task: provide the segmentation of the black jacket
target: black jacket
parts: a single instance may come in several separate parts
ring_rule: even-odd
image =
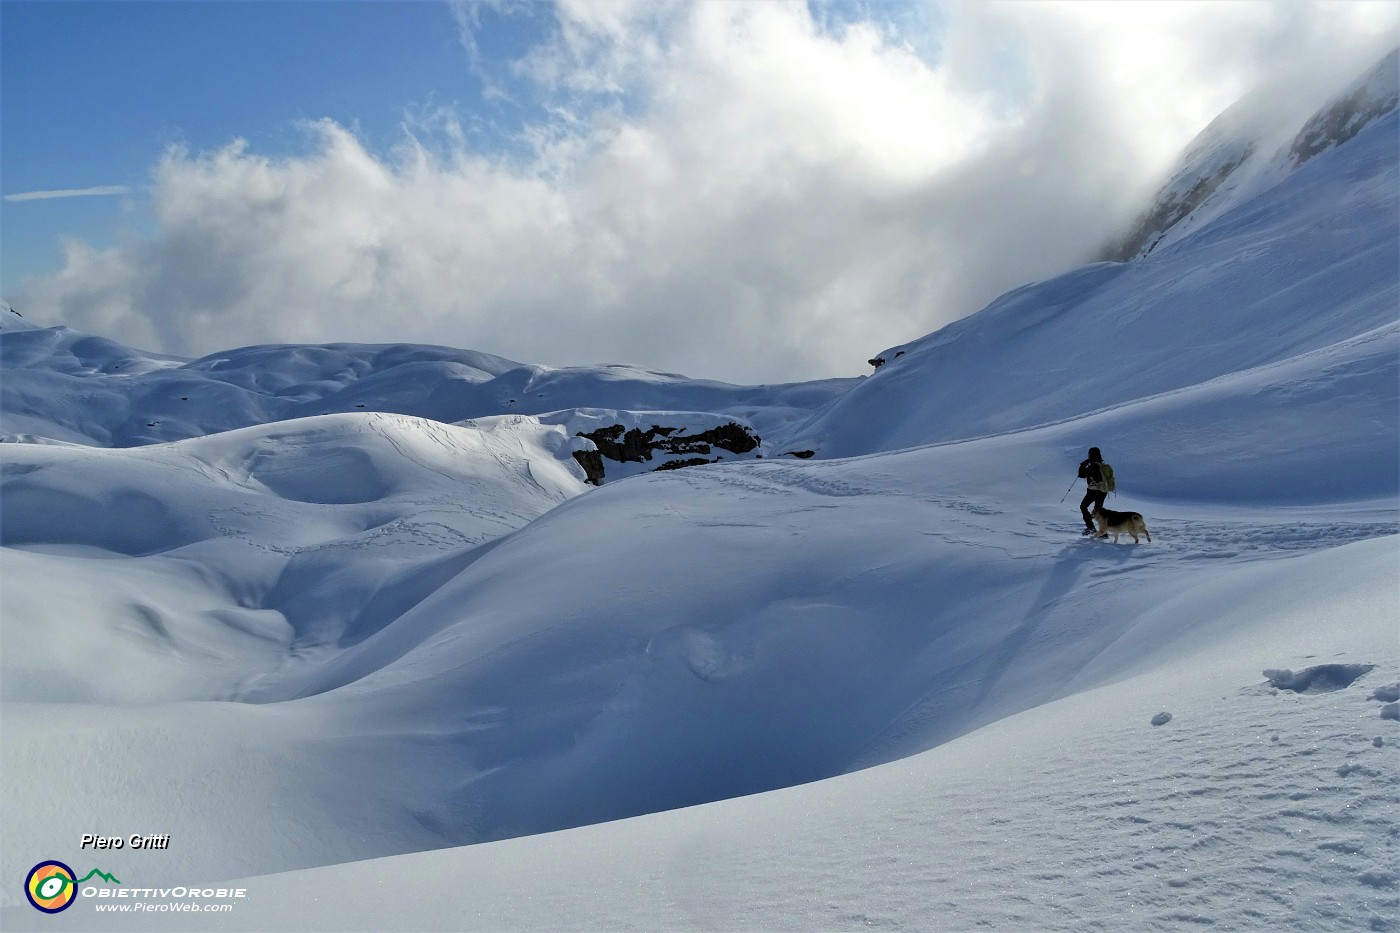
[[[1107,494],[1110,490],[1102,468],[1106,465],[1100,460],[1087,460],[1082,461],[1079,469],[1078,476],[1087,480],[1087,485],[1089,490]]]

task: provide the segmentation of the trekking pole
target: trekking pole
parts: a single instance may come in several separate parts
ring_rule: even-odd
[[[1067,489],[1060,502],[1062,504],[1068,496],[1069,492],[1073,489],[1075,482],[1077,482],[1078,476],[1076,479],[1072,481],[1070,485]]]

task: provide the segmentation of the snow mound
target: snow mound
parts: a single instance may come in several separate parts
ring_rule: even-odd
[[[123,450],[70,446],[7,445],[0,481],[5,592],[3,686],[7,700],[116,700],[241,697],[281,664],[327,652],[366,636],[433,589],[477,548],[522,525],[585,488],[580,469],[557,453],[567,442],[560,429],[523,418],[475,430],[392,414],[327,416],[252,428],[171,444]]]

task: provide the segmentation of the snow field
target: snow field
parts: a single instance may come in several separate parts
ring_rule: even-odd
[[[853,929],[1177,929],[1205,925],[1236,929],[1386,929],[1400,920],[1395,869],[1400,822],[1394,803],[1400,781],[1394,724],[1379,717],[1371,686],[1400,665],[1392,627],[1397,604],[1394,537],[1258,564],[1216,566],[1153,613],[1141,638],[1114,647],[1139,659],[1141,670],[1111,683],[1024,711],[921,754],[837,778],[763,794],[540,836],[248,879],[249,900],[201,927],[215,929]],[[1310,695],[1270,689],[1263,667],[1366,660],[1380,667],[1345,688]],[[182,924],[149,917],[111,929],[179,929]],[[1205,620],[1183,637],[1175,631],[1191,619]],[[1162,727],[1150,722],[1163,709],[1174,714]]]

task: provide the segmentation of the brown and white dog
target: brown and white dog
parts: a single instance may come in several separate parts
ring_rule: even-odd
[[[1098,531],[1096,537],[1103,538],[1112,535],[1115,544],[1120,534],[1129,534],[1135,543],[1139,543],[1139,533],[1145,536],[1148,542],[1152,540],[1142,515],[1136,512],[1122,512],[1096,507],[1091,516],[1095,521]]]

